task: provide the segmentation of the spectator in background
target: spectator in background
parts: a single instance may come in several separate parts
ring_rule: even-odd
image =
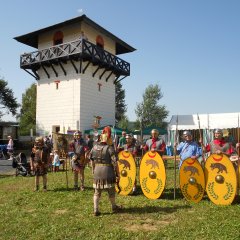
[[[122,136],[119,140],[119,142],[117,148],[117,149],[119,152],[123,150],[123,147],[126,143],[126,132],[124,131],[122,132]]]
[[[94,142],[90,134],[87,134],[86,136],[86,140],[85,140],[88,147],[89,152],[91,150],[93,146],[93,142]]]
[[[14,143],[12,137],[13,136],[8,136],[8,137],[7,152],[10,158],[7,160],[12,160],[12,157],[11,159],[13,152]]]
[[[58,172],[59,171],[60,163],[60,159],[58,154],[58,150],[54,150],[54,155],[52,165],[53,166],[53,170],[54,172]]]

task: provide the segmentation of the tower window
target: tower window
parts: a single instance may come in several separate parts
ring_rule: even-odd
[[[98,35],[96,39],[96,45],[104,49],[104,41],[102,37],[103,36]]]
[[[61,31],[57,31],[57,33],[56,31],[53,37],[53,45],[56,45],[64,43],[63,42],[63,33]]]

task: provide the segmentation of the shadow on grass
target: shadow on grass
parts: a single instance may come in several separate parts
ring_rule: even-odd
[[[153,206],[135,207],[130,207],[124,206],[122,210],[117,213],[105,212],[100,214],[103,215],[107,215],[128,214],[135,214],[133,213],[140,214],[158,213],[161,213],[170,214],[175,212],[180,209],[187,209],[192,208],[191,206],[187,205],[181,206],[183,205],[174,205],[176,206],[168,207]]]
[[[163,193],[160,197],[161,199],[174,200],[174,188],[167,188],[169,189],[165,189]],[[184,198],[183,196],[180,188],[176,188],[175,193],[175,199],[180,199]]]
[[[93,188],[91,187],[84,187],[84,191],[82,191],[79,189],[80,190],[76,190],[72,187],[68,187],[67,189],[67,185],[66,187],[56,188],[55,188],[51,190],[48,191],[59,192],[72,192],[70,191],[75,192],[82,192],[89,191],[93,191]]]

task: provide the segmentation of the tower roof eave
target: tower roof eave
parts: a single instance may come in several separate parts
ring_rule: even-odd
[[[43,33],[72,24],[80,22],[84,22],[94,28],[101,32],[112,39],[116,42],[116,55],[135,51],[136,49],[132,47],[128,44],[105,29],[93,21],[85,15],[83,15],[78,17],[71,19],[65,21],[54,25],[31,32],[20,36],[14,37],[15,41],[16,39],[17,41],[35,48],[38,48],[38,36]]]

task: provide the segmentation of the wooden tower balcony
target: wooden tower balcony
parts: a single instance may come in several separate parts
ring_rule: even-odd
[[[53,71],[56,77],[60,76],[56,67],[58,65],[65,76],[67,73],[65,66],[68,62],[70,62],[76,73],[83,73],[83,75],[91,63],[97,67],[92,74],[93,78],[97,72],[102,71],[98,78],[101,79],[105,73],[106,75],[106,82],[113,73],[115,76],[115,82],[119,80],[119,81],[128,76],[130,76],[130,64],[96,45],[84,39],[80,39],[66,43],[57,45],[44,49],[28,53],[25,53],[20,56],[20,67],[26,71],[33,76],[36,80],[40,80],[40,77],[37,71],[42,67],[48,78],[53,77],[50,74],[49,68]],[[84,61],[87,64],[83,64]],[[122,79],[118,79],[121,77],[122,75]],[[28,71],[31,70],[32,72]]]

